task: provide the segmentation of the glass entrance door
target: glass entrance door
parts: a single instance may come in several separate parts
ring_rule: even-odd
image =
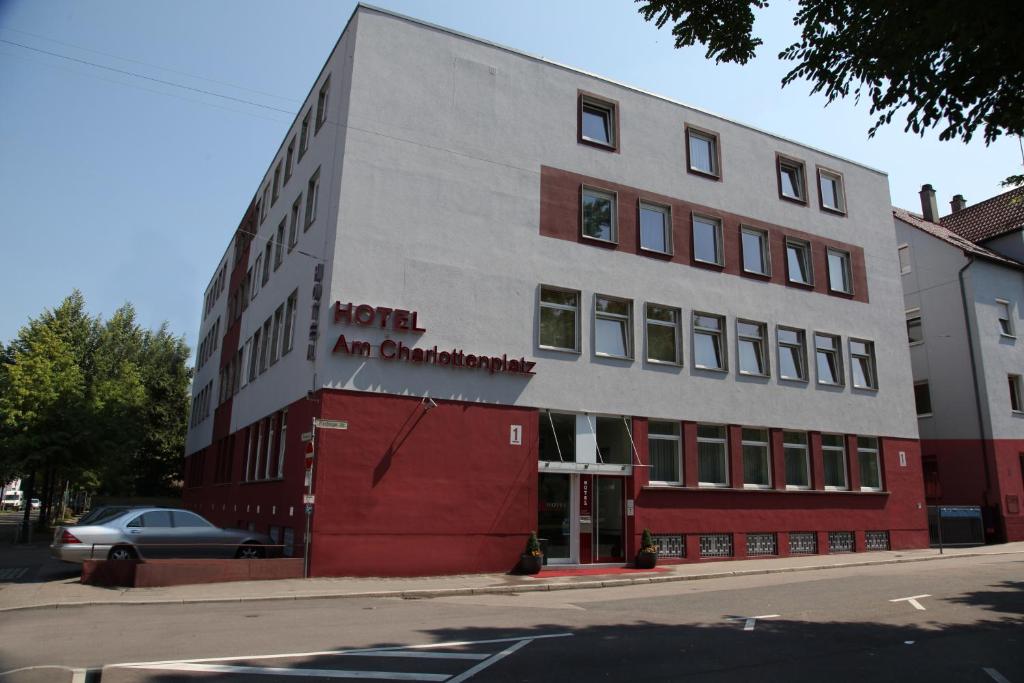
[[[600,476],[596,478],[596,497],[595,504],[596,510],[594,536],[594,559],[598,562],[616,562],[625,561],[624,511],[624,479],[620,477]]]
[[[566,564],[574,561],[573,552],[573,483],[576,479],[576,475],[560,473],[540,473],[539,477],[538,500],[538,520],[537,533],[545,549],[546,559],[549,564]]]

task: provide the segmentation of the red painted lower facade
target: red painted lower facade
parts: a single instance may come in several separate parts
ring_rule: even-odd
[[[928,539],[920,449],[917,441],[879,437],[883,490],[861,492],[856,456],[847,456],[848,491],[824,490],[820,435],[810,432],[811,488],[802,490],[743,488],[739,426],[729,426],[730,488],[704,488],[697,485],[696,424],[682,421],[682,486],[651,486],[647,466],[625,467],[620,474],[592,474],[584,470],[539,473],[539,432],[544,413],[535,409],[334,390],[322,390],[313,397],[287,405],[286,429],[282,475],[251,482],[250,428],[244,428],[189,458],[190,485],[185,492],[185,504],[220,525],[250,527],[282,538],[288,554],[301,557],[305,517],[302,501],[304,470],[302,433],[310,431],[313,417],[347,422],[347,429],[317,429],[310,562],[312,575],[394,576],[508,571],[514,569],[529,533],[539,527],[538,517],[556,507],[565,513],[565,538],[572,537],[573,562],[632,562],[643,528],[679,542],[679,557],[664,560],[684,562],[723,558],[701,553],[702,539],[727,537],[732,550],[723,559],[746,559],[748,536],[773,543],[772,557],[790,555],[790,533],[800,533],[804,543],[813,535],[815,553],[829,552],[831,532],[848,541],[857,553],[884,538],[890,549],[926,548]],[[635,416],[631,421],[636,462],[648,464],[647,419]],[[782,429],[771,431],[772,480],[783,482]],[[572,496],[555,503],[540,478],[574,490]],[[856,436],[848,435],[848,453],[856,454]],[[598,528],[613,529],[614,535],[593,533]],[[519,426],[519,445],[510,434]],[[604,508],[593,501],[593,494],[605,502]],[[276,475],[276,466],[260,472]]]
[[[1024,439],[1006,439],[984,440],[975,439],[937,440],[930,439],[921,441],[923,459],[926,497],[929,505],[961,505],[982,506],[986,529],[986,537],[989,542],[1024,541]]]

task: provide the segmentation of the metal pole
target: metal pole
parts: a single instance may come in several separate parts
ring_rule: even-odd
[[[942,520],[942,509],[941,505],[936,507],[937,513],[937,524],[940,555],[943,554]]]
[[[304,503],[305,517],[304,558],[304,578],[309,578],[310,544],[311,546],[311,525],[312,505]],[[312,421],[312,439],[311,439],[313,454],[312,465],[307,473],[308,477],[308,483],[306,489],[307,495],[312,495],[313,491],[313,485],[316,457],[316,416]]]

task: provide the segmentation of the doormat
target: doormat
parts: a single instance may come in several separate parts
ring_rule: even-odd
[[[669,570],[660,566],[652,569],[640,569],[625,567],[606,567],[604,568],[543,569],[539,575],[535,575],[529,578],[540,579],[582,576],[628,574],[660,572],[664,572]]]

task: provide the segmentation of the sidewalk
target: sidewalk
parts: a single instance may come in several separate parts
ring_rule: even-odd
[[[546,578],[544,572],[535,577],[500,574],[480,574],[433,577],[396,578],[323,578],[193,585],[153,588],[107,588],[83,585],[76,578],[37,583],[13,583],[0,586],[0,612],[25,609],[58,608],[99,605],[135,605],[234,602],[336,598],[368,598],[385,597],[424,598],[455,595],[491,594],[595,588],[776,573],[810,571],[993,555],[1024,554],[1024,542],[992,546],[946,550],[941,556],[936,549],[895,551],[699,563],[659,566],[660,571]]]

